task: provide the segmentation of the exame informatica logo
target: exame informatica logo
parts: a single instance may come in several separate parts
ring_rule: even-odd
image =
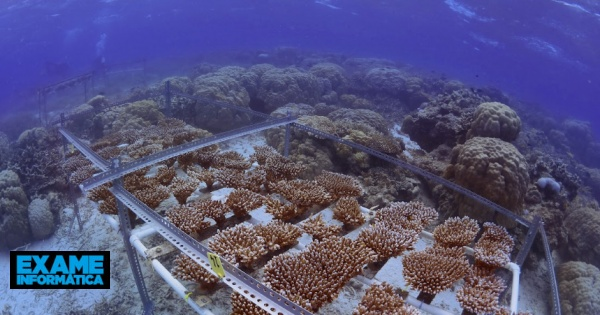
[[[110,289],[110,252],[106,251],[17,251],[10,251],[10,289]]]

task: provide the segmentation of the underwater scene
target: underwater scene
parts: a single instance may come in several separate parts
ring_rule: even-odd
[[[206,314],[600,314],[600,3],[587,0],[552,1],[394,0],[263,0],[241,1],[7,0],[0,3],[0,289],[0,314]]]

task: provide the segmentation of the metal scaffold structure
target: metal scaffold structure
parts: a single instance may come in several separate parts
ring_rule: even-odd
[[[67,129],[65,122],[75,117],[66,116],[51,124],[62,124],[58,129],[65,139],[75,147],[102,172],[86,180],[79,186],[84,192],[108,183],[112,183],[110,191],[118,201],[120,228],[134,277],[147,314],[152,314],[153,305],[145,287],[138,257],[131,243],[131,225],[126,213],[128,208],[172,245],[214,275],[219,276],[226,285],[265,311],[271,314],[311,314],[307,310],[266,286],[243,271],[223,259],[218,260],[226,274],[219,275],[211,264],[212,251],[195,239],[180,230],[165,218],[161,216],[126,190],[121,183],[123,176],[146,167],[208,146],[273,128],[285,127],[285,137],[284,156],[289,152],[291,129],[308,133],[333,142],[353,148],[412,172],[422,178],[442,185],[456,192],[464,195],[480,203],[509,218],[527,231],[519,251],[515,256],[513,263],[521,268],[537,235],[540,235],[544,246],[553,296],[553,314],[560,314],[558,291],[551,254],[543,223],[538,216],[531,222],[517,215],[501,206],[454,183],[404,161],[373,149],[338,137],[334,135],[297,123],[295,117],[276,118],[245,108],[200,97],[172,92],[167,81],[164,97],[165,102],[163,111],[169,115],[172,113],[171,97],[190,98],[202,103],[242,112],[265,120],[264,121],[179,145],[145,157],[126,163],[105,160],[97,154]],[[127,104],[128,102],[115,102],[105,108]]]

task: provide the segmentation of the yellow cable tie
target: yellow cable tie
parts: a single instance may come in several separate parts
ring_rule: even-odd
[[[188,292],[184,297],[184,299],[187,303],[189,298],[192,294],[192,292]]]

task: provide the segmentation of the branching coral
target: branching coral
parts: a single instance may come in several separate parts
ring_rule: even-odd
[[[448,289],[452,284],[466,275],[469,270],[469,264],[464,255],[463,249],[458,247],[454,248],[430,247],[423,251],[408,253],[403,259],[403,274],[408,284],[412,287],[428,294],[436,294]]]
[[[315,177],[316,182],[327,190],[332,197],[332,198],[336,200],[343,196],[352,197],[359,197],[364,193],[360,184],[356,179],[351,176],[327,171],[323,171],[321,174]]]
[[[172,181],[176,175],[176,173],[174,167],[170,167],[164,166],[157,169],[156,179],[160,184],[165,185],[170,185]]]
[[[173,194],[180,204],[185,204],[189,196],[197,189],[199,184],[198,180],[189,177],[185,179],[179,177],[175,177],[169,187]]]
[[[291,219],[297,216],[302,213],[300,209],[296,205],[289,203],[285,204],[281,201],[274,199],[270,198],[266,200],[266,212],[272,214],[275,219],[286,221]]]
[[[247,267],[251,268],[256,261],[264,255],[268,253],[267,248],[267,244],[264,238],[260,236],[253,228],[243,225],[237,225],[237,226],[224,230],[219,231],[209,242],[209,248],[234,265],[240,264]]]
[[[230,212],[230,209],[226,205],[219,201],[207,200],[200,200],[192,202],[188,205],[195,209],[203,216],[215,220],[219,224],[224,222],[226,213]]]
[[[245,170],[250,168],[251,163],[246,160],[240,153],[233,151],[228,151],[215,155],[212,166],[216,168],[224,168],[240,170]]]
[[[358,307],[353,311],[352,315],[380,315],[384,314],[389,315],[417,315],[421,314],[417,309],[409,305],[406,305],[402,297],[395,293],[393,287],[384,282],[383,283],[370,286],[367,290]]]
[[[301,229],[294,225],[277,220],[273,220],[267,224],[255,226],[254,229],[258,235],[265,239],[268,251],[275,251],[281,248],[295,244],[297,240],[302,234]]]
[[[510,260],[510,254],[512,251],[514,245],[514,241],[505,228],[487,221],[483,226],[484,228],[484,232],[480,238],[476,243],[474,247],[474,256],[477,264],[486,266],[492,268],[504,267]]]
[[[309,310],[316,311],[325,303],[330,302],[337,297],[340,290],[349,279],[361,273],[364,265],[373,261],[375,254],[361,243],[342,237],[331,237],[320,242],[316,241],[312,243],[302,252],[295,254],[283,254],[275,257],[265,266],[264,283],[276,291]]]
[[[206,221],[204,215],[199,210],[189,206],[185,205],[179,205],[167,212],[167,219],[186,234],[201,233],[205,229],[210,226],[210,222]]]
[[[478,314],[491,314],[500,310],[498,301],[500,293],[506,288],[502,279],[496,276],[487,269],[474,268],[465,278],[465,282],[462,288],[459,289],[456,296],[462,307],[470,312]]]
[[[471,219],[467,217],[462,218],[454,217],[446,220],[443,224],[439,225],[435,228],[433,233],[436,244],[445,247],[458,247],[467,246],[471,244],[479,232],[479,227],[476,220]]]
[[[269,313],[263,310],[252,302],[247,299],[242,295],[234,291],[231,296],[231,302],[232,310],[231,315],[268,315]]]
[[[382,222],[389,226],[403,227],[403,228],[415,230],[418,234],[427,226],[437,219],[438,215],[437,211],[430,207],[425,206],[422,202],[414,202],[412,201],[407,203],[403,202],[392,202],[389,206],[378,211],[375,216],[375,222]]]
[[[341,197],[337,202],[333,210],[334,215],[334,219],[338,220],[346,225],[354,227],[359,226],[365,223],[365,219],[360,210],[360,206],[358,202],[355,198],[349,197]]]
[[[181,253],[176,257],[172,271],[173,276],[180,279],[188,281],[192,281],[200,284],[204,286],[211,286],[219,282],[221,280],[203,267],[199,265],[187,255]]]
[[[279,194],[289,201],[301,207],[310,207],[316,205],[325,205],[332,201],[332,199],[328,192],[314,181],[300,180],[292,180],[290,181],[281,181],[272,187],[273,191]]]
[[[254,146],[254,153],[251,155],[250,160],[252,162],[256,162],[260,165],[265,165],[268,158],[271,157],[282,157],[273,147],[265,145],[261,145],[263,146]]]
[[[230,193],[225,203],[225,205],[231,209],[236,217],[243,217],[247,215],[250,211],[255,209],[261,207],[264,201],[264,197],[258,194],[243,188],[238,189]]]
[[[312,235],[315,240],[321,240],[338,235],[341,231],[342,227],[334,225],[327,225],[320,214],[310,218],[302,223],[301,228],[307,233]]]
[[[377,253],[378,256],[377,261],[383,261],[392,257],[398,256],[407,250],[411,250],[418,239],[418,234],[416,231],[399,227],[393,228],[381,222],[379,222],[361,231],[357,239],[359,241],[363,243]]]
[[[222,186],[226,187],[237,188],[242,188],[244,185],[244,172],[239,170],[231,169],[219,169],[213,172],[214,178],[216,181],[220,182]]]
[[[169,190],[165,186],[159,185],[154,186],[156,187],[149,187],[134,191],[133,195],[149,207],[153,209],[159,206],[162,201],[169,198],[170,194]]]
[[[272,183],[276,183],[282,180],[290,180],[296,178],[305,168],[301,165],[293,162],[288,159],[281,156],[269,156],[266,160],[264,166],[266,173],[266,180]]]
[[[208,189],[212,189],[212,187],[216,179],[212,170],[208,170],[198,166],[190,166],[187,170],[187,175],[200,181],[205,183]]]

